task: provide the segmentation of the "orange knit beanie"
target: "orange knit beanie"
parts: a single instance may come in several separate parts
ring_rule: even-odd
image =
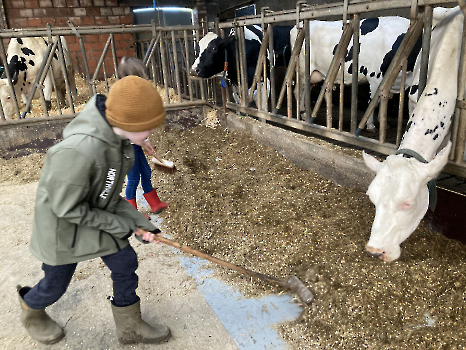
[[[137,76],[127,76],[114,83],[110,89],[106,103],[106,116],[110,125],[129,132],[134,132],[147,131],[163,124],[165,120],[166,115],[161,97],[153,85],[149,81]]]

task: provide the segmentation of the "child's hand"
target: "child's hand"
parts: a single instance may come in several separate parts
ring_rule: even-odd
[[[146,153],[151,156],[154,152],[154,150],[149,140],[150,139],[146,139],[141,146]]]
[[[145,241],[150,243],[154,241],[155,239],[155,234],[151,232],[145,230],[141,228],[137,227],[135,231],[134,230],[134,234],[138,236],[142,236],[142,239]],[[159,243],[158,240],[157,243]]]

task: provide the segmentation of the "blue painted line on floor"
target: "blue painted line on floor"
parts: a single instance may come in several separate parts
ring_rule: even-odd
[[[255,299],[246,299],[241,292],[217,279],[207,278],[213,271],[202,267],[208,262],[196,257],[184,257],[178,252],[179,260],[187,272],[195,278],[199,290],[241,350],[254,350],[258,349],[277,350],[287,349],[287,345],[272,326],[296,319],[300,314],[302,310],[298,304],[293,302],[291,296],[284,294],[279,296],[275,295],[267,296]]]
[[[294,320],[301,314],[302,308],[296,303],[292,301],[292,297],[287,294],[266,296],[258,298],[247,298],[238,290],[217,279],[209,278],[213,271],[204,267],[208,262],[197,257],[186,257],[186,254],[175,248],[171,248],[177,255],[183,268],[195,279],[198,289],[236,343],[240,350],[283,350],[288,348],[287,344],[283,341],[278,333],[274,328],[275,325]],[[159,215],[151,214],[151,220],[157,227],[164,221]],[[138,190],[138,198],[143,206],[147,205],[142,195]],[[162,233],[169,238],[170,234]]]

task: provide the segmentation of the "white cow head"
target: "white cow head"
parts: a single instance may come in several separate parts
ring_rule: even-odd
[[[363,157],[367,166],[377,174],[368,189],[367,194],[376,207],[376,213],[372,228],[370,239],[366,247],[367,252],[375,255],[379,255],[382,260],[388,262],[398,259],[401,251],[400,245],[417,227],[427,210],[429,203],[429,196],[427,184],[431,179],[435,178],[448,161],[448,157],[451,147],[451,142],[441,151],[437,155],[431,162],[424,164],[413,158],[406,158],[401,155],[390,155],[383,163],[363,152]]]
[[[6,79],[0,79],[0,100],[3,107],[4,114],[6,119],[11,119],[14,117],[15,113],[15,106],[13,98],[13,94],[11,88],[9,87],[8,80]]]

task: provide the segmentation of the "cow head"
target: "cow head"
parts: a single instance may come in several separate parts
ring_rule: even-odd
[[[0,79],[0,99],[3,109],[5,117],[7,120],[13,118],[15,114],[15,107],[13,99],[13,93],[8,83],[8,79]]]
[[[209,32],[199,41],[199,55],[194,62],[190,70],[191,75],[203,78],[209,78],[222,72],[224,68],[225,56],[225,47],[235,39],[232,35],[226,39],[223,39],[217,36],[215,33]]]
[[[401,251],[400,245],[417,227],[427,210],[429,202],[429,196],[427,182],[436,177],[447,162],[451,146],[451,141],[431,162],[424,164],[413,158],[406,158],[401,155],[390,155],[383,163],[363,152],[364,161],[369,168],[375,172],[376,176],[368,188],[367,194],[376,207],[376,213],[372,227],[370,239],[366,247],[369,253],[380,256],[382,260],[388,262],[398,259]]]

